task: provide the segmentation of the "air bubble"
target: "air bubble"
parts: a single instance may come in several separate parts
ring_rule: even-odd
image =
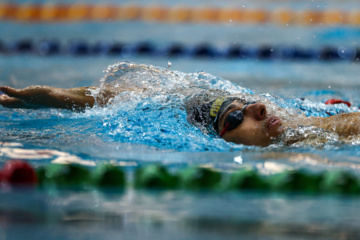
[[[347,59],[351,60],[355,58],[356,53],[355,49],[351,47],[347,47],[341,46],[338,48],[338,55],[343,59]]]

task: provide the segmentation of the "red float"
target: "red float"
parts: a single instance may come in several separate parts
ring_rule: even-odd
[[[6,162],[0,172],[0,181],[6,183],[10,185],[27,185],[32,186],[37,184],[37,179],[35,170],[27,163],[23,161],[19,160],[13,160]]]

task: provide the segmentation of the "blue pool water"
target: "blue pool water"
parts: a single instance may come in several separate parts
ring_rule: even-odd
[[[118,84],[130,87],[152,87],[149,91],[142,93],[125,92],[116,97],[113,104],[104,108],[98,106],[83,113],[75,113],[67,110],[51,109],[42,109],[38,110],[1,108],[1,123],[5,133],[2,137],[2,141],[23,144],[32,148],[49,148],[66,152],[77,157],[81,160],[100,161],[134,161],[138,164],[146,161],[165,162],[170,165],[195,163],[208,164],[233,164],[234,157],[248,155],[249,159],[242,164],[254,165],[253,159],[263,159],[267,152],[275,152],[275,159],[282,158],[282,153],[297,154],[304,151],[324,155],[332,161],[337,161],[336,157],[340,152],[345,165],[350,163],[346,161],[346,156],[350,159],[357,156],[358,148],[356,143],[348,145],[336,141],[316,148],[308,145],[288,147],[277,145],[266,148],[250,147],[228,143],[219,138],[203,134],[199,129],[187,123],[184,101],[191,90],[200,88],[211,89],[224,89],[238,93],[261,94],[281,107],[303,112],[309,116],[326,116],[342,112],[358,111],[356,106],[359,101],[351,79],[349,85],[340,86],[336,79],[341,75],[331,75],[336,67],[353,70],[348,75],[355,74],[356,69],[343,63],[334,63],[329,73],[325,72],[328,82],[306,83],[306,78],[315,78],[317,74],[309,72],[307,77],[299,74],[309,69],[315,71],[329,69],[329,64],[313,63],[309,66],[303,63],[249,62],[226,62],[235,68],[236,64],[248,69],[257,67],[268,73],[267,79],[262,79],[261,73],[256,72],[248,84],[264,90],[254,90],[244,87],[249,80],[242,76],[232,82],[218,76],[202,71],[187,73],[176,70],[169,70],[165,67],[155,67],[148,64],[124,63],[110,64],[115,68],[120,66],[131,69],[121,77],[113,79],[101,77],[97,80],[78,80],[78,85],[68,81],[63,87],[85,85]],[[37,61],[52,72],[49,77],[44,77],[42,72],[34,73],[40,77],[33,82],[43,84],[41,79],[54,76],[62,80],[66,77],[56,72],[71,64],[77,64],[85,69],[88,62],[97,62],[93,59],[81,59],[57,58],[55,66],[49,66],[49,62],[42,62],[43,59],[31,57],[33,61]],[[349,108],[344,105],[325,105],[324,102],[330,98],[340,98],[352,102],[355,107]],[[291,81],[277,78],[277,68],[283,68],[282,75],[292,75]],[[23,59],[13,57],[13,61],[21,67]],[[61,86],[61,83],[51,79],[49,85]],[[329,164],[324,164],[320,161],[316,166],[328,168]],[[3,160],[14,157],[10,154],[3,154]],[[287,167],[293,167],[294,163],[286,161]],[[210,62],[214,66],[222,62]],[[27,83],[18,83],[19,88]],[[243,167],[235,163],[234,168]],[[139,70],[131,70],[135,65]],[[300,72],[295,75],[294,70]],[[208,157],[216,153],[215,157]],[[172,67],[177,64],[175,60]],[[34,164],[40,163],[34,160]],[[302,165],[307,163],[296,163]]]
[[[133,72],[132,77],[127,78],[126,85],[145,85],[152,91],[142,94],[125,93],[118,96],[114,104],[104,108],[96,107],[80,113],[56,109],[43,109],[37,110],[0,108],[0,165],[10,159],[23,159],[35,166],[57,163],[79,163],[90,167],[105,162],[132,168],[149,163],[161,163],[173,171],[188,165],[200,165],[229,172],[244,167],[254,167],[264,175],[291,169],[304,169],[312,171],[343,169],[359,175],[360,161],[360,148],[357,142],[345,144],[335,141],[315,146],[309,145],[283,146],[277,145],[264,148],[236,145],[205,134],[187,122],[183,103],[187,86],[210,88],[223,88],[234,92],[269,93],[265,96],[282,106],[302,111],[310,116],[326,116],[326,112],[357,111],[360,101],[358,90],[359,63],[349,62],[228,60],[220,59],[163,58],[128,56],[108,57],[104,56],[88,57],[74,57],[67,55],[48,57],[25,55],[0,55],[0,73],[1,85],[8,85],[21,88],[33,84],[44,84],[57,87],[100,86],[103,82],[104,70],[118,61],[127,61],[143,64],[152,71]],[[11,192],[3,189],[0,195],[0,239],[20,239],[23,231],[29,232],[28,238],[33,239],[46,235],[51,239],[96,239],[100,236],[105,239],[123,236],[128,239],[170,239],[216,239],[220,236],[232,239],[241,235],[249,239],[259,238],[276,239],[339,239],[356,239],[359,234],[358,209],[359,201],[358,197],[278,195],[265,195],[250,193],[233,194],[168,192],[142,192],[130,190],[124,193],[107,194],[95,191],[85,192],[58,191],[48,192],[35,191]],[[219,46],[232,42],[251,44],[294,44],[313,47],[330,44],[358,47],[359,30],[352,28],[301,27],[255,26],[215,26],[207,25],[179,26],[136,23],[118,23],[102,24],[86,23],[70,25],[58,24],[55,31],[52,25],[7,23],[0,26],[7,33],[3,40],[9,41],[29,37],[41,39],[53,37],[65,41],[78,38],[97,40],[120,40],[133,43],[142,32],[142,38],[159,44],[174,41],[182,41],[188,44],[210,40]],[[328,98],[339,98],[352,102],[354,109],[343,106],[327,106],[323,104]],[[120,80],[105,79],[106,83],[115,84]],[[169,60],[172,68],[167,70]],[[180,93],[172,91],[180,88]]]

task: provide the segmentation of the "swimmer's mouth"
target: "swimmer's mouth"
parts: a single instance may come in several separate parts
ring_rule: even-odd
[[[265,124],[266,129],[269,130],[275,128],[276,126],[280,126],[282,124],[280,119],[278,117],[274,116],[270,116],[267,120]]]

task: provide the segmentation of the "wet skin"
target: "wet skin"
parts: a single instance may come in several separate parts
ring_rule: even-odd
[[[223,136],[223,139],[229,142],[233,142],[239,144],[250,145],[263,146],[267,146],[274,142],[277,137],[283,132],[282,121],[277,117],[273,115],[269,115],[267,112],[266,107],[263,103],[255,103],[247,106],[244,111],[244,119],[242,123],[234,129],[226,132]],[[219,117],[219,133],[223,130],[224,126],[224,122],[228,114],[234,111],[243,109],[244,104],[236,99],[233,103],[231,103]]]
[[[62,108],[77,111],[84,111],[86,108],[94,106],[95,102],[100,106],[105,106],[111,103],[111,100],[122,91],[128,91],[141,92],[147,89],[122,88],[120,87],[115,88],[111,86],[103,86],[95,99],[91,94],[91,90],[96,90],[99,88],[94,86],[71,88],[68,89],[58,88],[42,85],[33,85],[22,89],[17,89],[5,86],[0,87],[0,91],[5,94],[0,94],[0,105],[10,108],[30,108],[34,109],[41,108]]]
[[[23,89],[17,89],[9,87],[0,87],[0,91],[5,94],[0,95],[0,104],[5,107],[12,108],[61,108],[73,110],[78,111],[84,110],[87,106],[90,107],[94,106],[95,99],[88,95],[90,88],[83,87],[68,89],[64,89],[38,85],[34,85]]]

